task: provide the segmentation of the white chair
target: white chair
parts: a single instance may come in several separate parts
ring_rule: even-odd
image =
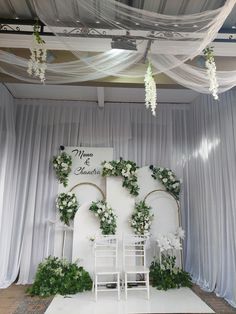
[[[106,236],[96,237],[94,243],[94,279],[93,286],[95,293],[95,299],[97,302],[97,296],[98,292],[102,292],[117,291],[118,295],[118,300],[120,300],[120,272],[118,268],[118,259],[117,261],[118,253],[118,241],[116,237],[112,235],[110,236]],[[104,287],[111,284],[111,288],[106,288]],[[112,286],[114,284],[114,289]]]
[[[149,269],[146,265],[146,248],[147,236],[142,236],[128,235],[123,237],[123,268],[124,274],[125,296],[126,300],[127,298],[128,290],[147,290],[147,297],[149,300]]]

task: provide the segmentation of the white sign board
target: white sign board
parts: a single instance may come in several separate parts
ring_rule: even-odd
[[[80,206],[86,203],[103,199],[103,193],[105,196],[105,178],[101,176],[101,163],[105,160],[113,160],[113,148],[87,147],[65,147],[65,152],[69,154],[72,158],[72,170],[68,178],[68,185],[66,188],[60,183],[58,193],[68,192],[71,191],[76,194],[77,199]],[[56,227],[55,234],[54,254],[57,256],[62,257],[63,253],[63,233],[61,229],[61,223],[59,222]],[[64,243],[64,256],[71,260],[72,240],[72,232],[68,231],[66,233],[66,243]],[[87,216],[79,218],[80,222],[83,221],[86,223]],[[74,228],[79,228],[79,226],[74,226]],[[82,212],[80,216],[84,216]]]

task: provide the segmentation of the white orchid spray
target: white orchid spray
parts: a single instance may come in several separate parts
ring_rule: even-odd
[[[209,90],[215,100],[218,100],[218,87],[219,85],[217,80],[216,71],[216,64],[215,62],[213,48],[211,47],[209,47],[203,50],[205,58],[205,65],[207,70],[207,74],[209,79],[210,87],[209,85]]]
[[[27,71],[30,76],[34,76],[39,78],[43,84],[45,81],[45,72],[47,68],[46,60],[47,56],[47,51],[45,47],[45,42],[41,37],[39,33],[40,27],[37,21],[35,25],[34,24],[34,29],[32,37],[32,46],[30,49],[31,54],[30,58],[28,62],[28,69]]]
[[[150,106],[153,115],[155,116],[156,114],[157,101],[156,84],[154,79],[153,76],[151,65],[151,64],[149,61],[146,73],[144,78],[145,88],[145,104],[146,108],[149,108]]]

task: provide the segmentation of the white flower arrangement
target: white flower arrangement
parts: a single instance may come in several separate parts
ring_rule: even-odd
[[[96,214],[94,215],[100,219],[100,229],[102,230],[102,234],[105,235],[111,235],[116,233],[116,218],[117,218],[113,211],[113,209],[107,205],[108,204],[104,201],[100,201],[96,202],[92,202],[92,204],[89,209],[90,210]]]
[[[123,178],[123,187],[126,187],[132,195],[137,196],[138,194],[139,188],[137,182],[137,171],[138,167],[137,167],[136,163],[135,163],[131,161],[126,161],[121,158],[118,161],[114,160],[109,162],[105,161],[102,164],[103,167],[102,172],[102,176],[122,176]]]
[[[159,234],[157,238],[157,244],[159,248],[161,253],[170,250],[182,250],[182,247],[181,240],[184,239],[185,233],[184,231],[180,226],[175,233],[168,233],[167,235]]]
[[[209,79],[210,87],[209,85],[209,90],[211,93],[214,99],[217,100],[219,99],[218,94],[218,87],[219,85],[217,80],[216,71],[216,64],[214,59],[213,48],[211,47],[209,47],[203,50],[205,58],[205,65],[207,70],[207,74]]]
[[[173,172],[173,171],[168,168],[157,168],[151,165],[149,168],[152,170],[152,176],[153,178],[158,180],[164,185],[167,190],[175,196],[177,200],[179,200],[180,188],[180,180],[178,180]]]
[[[144,201],[140,201],[140,202],[135,204],[135,212],[132,214],[130,224],[131,222],[131,226],[134,230],[135,234],[140,235],[149,235],[152,222],[154,215],[150,212],[151,208],[152,207],[148,207]]]
[[[153,115],[155,116],[156,115],[157,99],[156,85],[153,75],[150,62],[149,62],[146,73],[144,78],[145,88],[145,105],[147,109],[150,107]]]
[[[79,205],[75,194],[70,192],[66,193],[60,193],[57,198],[56,201],[56,206],[59,211],[60,215],[60,220],[69,226],[70,225],[70,221],[74,219],[74,217]]]
[[[28,74],[32,76],[39,77],[42,83],[46,82],[45,81],[45,72],[47,68],[46,60],[47,56],[47,51],[45,47],[45,43],[44,41],[39,34],[39,29],[40,27],[37,22],[34,26],[34,31],[32,37],[32,46],[30,49],[31,54],[30,58],[28,62],[28,71],[27,69]]]
[[[64,187],[66,187],[68,183],[68,178],[69,174],[71,171],[72,161],[72,157],[68,154],[65,152],[63,152],[57,156],[54,156],[53,159],[53,166],[56,173],[56,175],[60,183],[62,183]]]

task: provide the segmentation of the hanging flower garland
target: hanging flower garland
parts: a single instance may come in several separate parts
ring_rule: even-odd
[[[70,221],[72,221],[78,209],[79,205],[75,194],[70,192],[68,193],[60,193],[57,198],[56,201],[56,207],[58,208],[60,215],[60,220],[68,226],[70,225]]]
[[[39,33],[40,31],[40,26],[37,21],[35,25],[34,26],[32,38],[33,42],[32,43],[32,47],[30,48],[31,54],[30,58],[28,62],[28,69],[27,71],[29,75],[34,76],[40,78],[41,82],[44,83],[45,81],[45,73],[47,66],[46,61],[47,55],[47,51],[45,47],[45,42],[41,37]]]
[[[105,161],[102,164],[103,167],[102,172],[102,176],[121,176],[123,177],[123,181],[122,186],[128,189],[131,195],[137,196],[139,193],[138,194],[139,188],[137,182],[137,174],[136,172],[138,168],[136,164],[137,163],[135,163],[131,161],[126,161],[121,158],[120,158],[119,162],[114,160],[109,162]]]
[[[203,51],[205,58],[205,65],[207,70],[207,74],[209,79],[210,87],[209,85],[209,90],[215,100],[218,100],[218,86],[219,86],[216,75],[216,66],[214,58],[214,52],[212,47],[207,47],[209,48],[205,48]]]
[[[176,177],[174,173],[168,168],[156,168],[152,165],[149,167],[151,171],[152,169],[152,176],[154,179],[158,179],[165,187],[165,188],[175,196],[177,200],[179,200],[180,188],[180,182]]]
[[[105,235],[111,235],[116,233],[116,226],[117,228],[116,221],[116,216],[113,211],[112,208],[108,207],[107,203],[104,201],[100,201],[96,202],[92,202],[92,204],[89,209],[90,210],[96,214],[94,215],[100,219],[100,229],[102,230],[102,234]]]
[[[53,159],[53,166],[56,173],[56,175],[60,183],[62,183],[65,188],[68,184],[68,178],[69,174],[71,171],[72,161],[72,157],[68,154],[65,152],[63,152],[57,156],[54,156]]]
[[[131,226],[134,230],[135,234],[140,235],[149,235],[150,230],[152,221],[154,216],[150,211],[151,209],[151,207],[147,206],[145,202],[144,201],[140,201],[140,202],[135,204],[135,212],[132,214],[130,224],[131,222]]]
[[[147,109],[150,107],[153,115],[154,117],[156,114],[157,100],[156,85],[153,75],[150,62],[149,61],[146,73],[144,78],[145,88],[145,105]]]

